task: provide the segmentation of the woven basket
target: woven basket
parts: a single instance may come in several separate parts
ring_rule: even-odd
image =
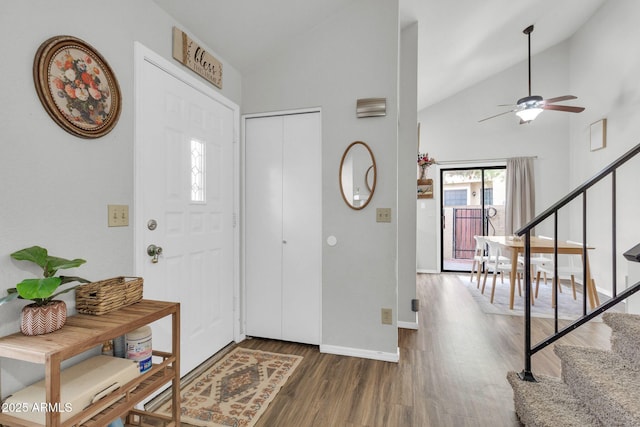
[[[122,276],[78,286],[75,291],[76,297],[76,310],[81,313],[96,315],[101,315],[110,312],[119,308],[133,304],[141,300],[143,292],[143,278],[139,277],[124,277]]]

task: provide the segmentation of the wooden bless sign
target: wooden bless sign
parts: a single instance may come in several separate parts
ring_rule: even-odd
[[[186,33],[173,26],[173,57],[196,73],[212,83],[222,90],[222,63],[205,50],[205,49],[189,37]]]

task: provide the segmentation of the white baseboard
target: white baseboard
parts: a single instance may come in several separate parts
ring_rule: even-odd
[[[596,292],[610,298],[612,297],[612,290],[610,289],[605,289],[601,288],[596,285]],[[576,279],[575,281],[577,285],[583,286],[583,284],[582,280]],[[533,280],[532,278],[532,282],[533,284]]]
[[[399,360],[400,352],[399,347],[396,353],[392,353],[368,350],[345,347],[328,345],[320,345],[320,352],[324,353],[355,357],[377,360],[397,363]]]
[[[418,322],[406,322],[398,321],[398,328],[417,330],[418,330]]]
[[[418,269],[417,268],[416,273],[423,273],[438,274],[439,272],[438,270],[428,269]]]
[[[596,286],[596,291],[600,294],[604,295],[610,298],[612,297],[612,290],[610,289],[603,289]]]
[[[414,311],[413,316],[414,318],[413,322],[409,321],[409,322],[401,320],[398,320],[398,328],[407,329],[411,329],[418,330],[418,313]]]

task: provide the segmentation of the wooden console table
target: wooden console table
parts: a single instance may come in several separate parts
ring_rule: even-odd
[[[79,314],[68,318],[64,328],[49,334],[37,336],[27,336],[17,333],[0,338],[0,357],[36,363],[45,365],[46,403],[63,406],[65,402],[60,402],[60,365],[62,361],[98,346],[106,341],[117,337],[167,316],[172,315],[172,353],[153,351],[154,359],[162,358],[162,363],[155,363],[151,369],[83,410],[76,413],[62,424],[60,420],[60,412],[46,412],[46,426],[105,426],[120,416],[143,416],[157,418],[168,426],[180,426],[180,395],[180,303],[144,300],[100,316]],[[172,416],[166,416],[134,409],[135,405],[169,382],[172,382]],[[37,424],[0,412],[0,425],[32,427]]]

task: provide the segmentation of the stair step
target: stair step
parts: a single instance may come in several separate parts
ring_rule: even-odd
[[[601,425],[596,418],[589,413],[587,409],[577,398],[573,396],[568,386],[558,378],[541,375],[535,375],[537,382],[522,381],[516,372],[509,372],[507,378],[514,391],[514,403],[517,415],[522,423],[528,427],[584,427]]]
[[[620,313],[603,313],[603,320],[612,330],[611,342],[612,350],[634,363],[637,369],[640,369],[640,361],[637,356],[640,351],[640,315]]]
[[[589,411],[597,416],[604,426],[640,426],[640,370],[627,359],[614,352],[600,349],[562,345],[555,345],[555,352],[562,361],[562,379],[567,384],[573,395],[589,407]]]
[[[634,334],[640,337],[640,315],[614,312],[605,312],[602,316],[604,322],[615,332],[627,332],[631,334]]]

